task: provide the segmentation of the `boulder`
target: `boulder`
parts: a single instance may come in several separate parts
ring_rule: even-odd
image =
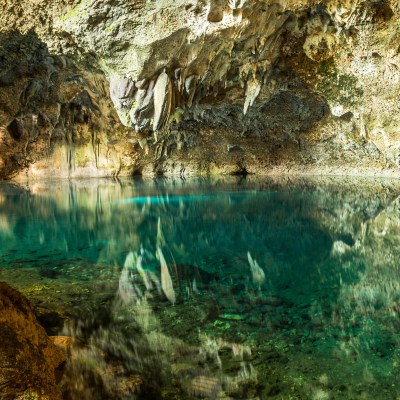
[[[62,399],[56,384],[55,371],[65,360],[65,356],[62,350],[58,348],[48,336],[43,328],[36,319],[29,302],[24,296],[4,282],[0,282],[0,399],[4,400],[13,399],[44,399],[53,400]]]

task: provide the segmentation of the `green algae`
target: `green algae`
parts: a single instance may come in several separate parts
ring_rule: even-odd
[[[220,318],[230,320],[234,320],[238,321],[245,320],[245,317],[243,315],[237,314],[224,314],[220,316]]]

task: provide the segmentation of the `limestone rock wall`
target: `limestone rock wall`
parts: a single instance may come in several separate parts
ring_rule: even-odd
[[[399,123],[400,35],[400,5],[394,0],[265,1],[251,0],[140,0],[22,1],[18,3],[6,0],[0,7],[0,176],[4,178],[25,175],[94,176],[132,174],[255,173],[287,172],[345,174],[397,174],[400,161]]]

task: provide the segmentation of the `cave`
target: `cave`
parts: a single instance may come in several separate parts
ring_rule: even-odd
[[[400,398],[397,376],[400,361],[398,248],[399,242],[400,112],[400,4],[395,0],[350,1],[346,0],[38,0],[0,1],[0,398],[52,400],[133,399],[234,399],[362,399],[381,400]]]

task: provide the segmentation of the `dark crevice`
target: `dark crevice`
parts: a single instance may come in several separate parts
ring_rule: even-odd
[[[250,174],[246,168],[244,167],[239,167],[239,169],[231,173],[230,175],[235,176],[245,177]]]
[[[14,119],[8,126],[7,128],[9,133],[14,140],[19,141],[22,139],[23,135],[23,129],[20,123],[17,119]]]
[[[138,167],[134,169],[132,173],[132,177],[142,177],[143,175],[143,167]]]

